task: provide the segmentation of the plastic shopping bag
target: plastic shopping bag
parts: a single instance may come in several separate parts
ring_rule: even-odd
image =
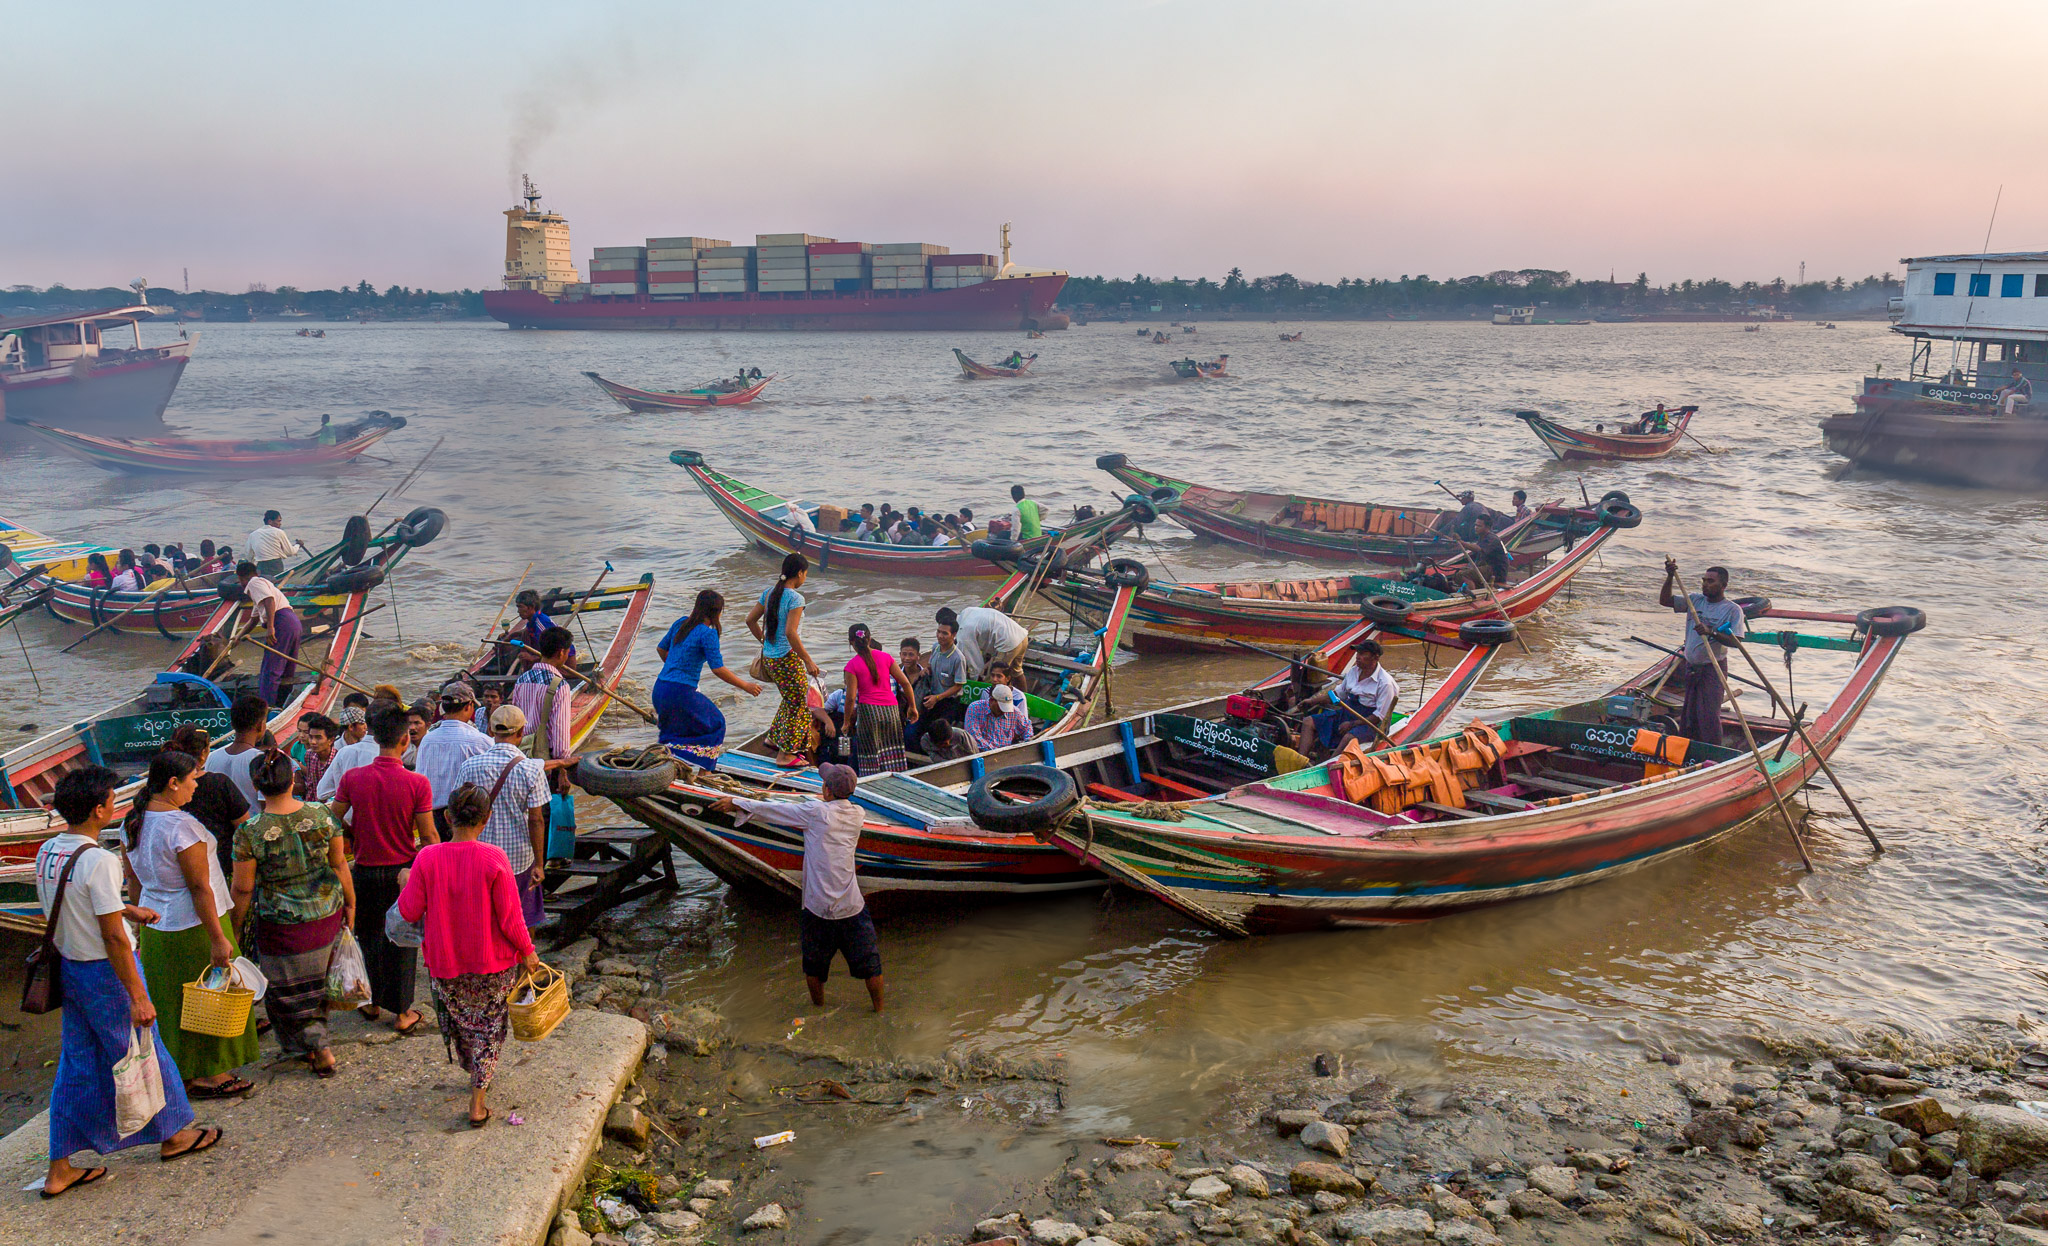
[[[166,1100],[156,1050],[154,1027],[132,1028],[129,1052],[112,1066],[115,1094],[117,1136],[125,1138],[140,1132],[165,1108]]]
[[[395,901],[387,910],[384,922],[384,932],[387,942],[399,947],[420,948],[424,943],[423,922],[407,922],[402,915],[398,905]]]
[[[344,929],[334,945],[327,973],[326,997],[330,1005],[337,1007],[354,1007],[368,1001],[371,996],[365,961],[352,932]]]

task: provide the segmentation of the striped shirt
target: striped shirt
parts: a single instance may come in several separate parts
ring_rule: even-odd
[[[480,839],[503,850],[515,874],[530,870],[535,862],[528,822],[528,810],[547,806],[550,796],[542,762],[526,757],[515,745],[499,743],[463,762],[455,778],[454,788],[471,782],[489,793],[510,760],[522,759],[499,790]]]

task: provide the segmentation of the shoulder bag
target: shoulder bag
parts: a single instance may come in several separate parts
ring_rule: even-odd
[[[62,1007],[61,957],[54,940],[72,873],[83,853],[92,849],[91,844],[73,851],[60,873],[53,903],[40,941],[27,957],[20,1009],[25,1014],[42,1015]]]

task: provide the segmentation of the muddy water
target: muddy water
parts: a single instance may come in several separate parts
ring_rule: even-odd
[[[1226,942],[1132,896],[946,907],[889,916],[882,930],[893,1008],[873,1019],[842,980],[805,1034],[856,1056],[908,1059],[962,1049],[1067,1059],[1066,1127],[1169,1133],[1201,1124],[1215,1089],[1258,1060],[1330,1048],[1414,1062],[1570,1061],[1639,1049],[1723,1050],[1760,1031],[1837,1034],[1877,1026],[1948,1038],[2040,1016],[2044,690],[2037,635],[2048,597],[2040,556],[2048,505],[2038,499],[1838,475],[1813,426],[1873,367],[1900,368],[1904,345],[1880,326],[1657,326],[1309,325],[1303,344],[1279,344],[1274,324],[1203,325],[1193,351],[1229,351],[1236,380],[1194,385],[1167,380],[1169,349],[1108,324],[1047,337],[1036,376],[1019,383],[967,383],[948,373],[950,345],[987,356],[1013,344],[995,336],[692,337],[526,333],[456,325],[335,327],[320,341],[264,325],[207,328],[170,418],[204,436],[268,429],[381,407],[412,420],[375,461],[335,476],[236,484],[136,483],[13,443],[0,448],[0,515],[51,531],[122,542],[243,536],[271,505],[312,545],[447,438],[404,502],[446,507],[452,531],[400,570],[398,609],[377,620],[355,674],[421,690],[478,634],[530,558],[540,586],[585,584],[606,559],[623,576],[656,573],[662,626],[704,585],[746,602],[773,577],[665,457],[685,446],[741,477],[808,497],[993,509],[1015,480],[1059,514],[1112,493],[1093,456],[1111,450],[1201,480],[1426,503],[1436,479],[1500,503],[1519,484],[1540,500],[1578,496],[1577,475],[1554,463],[1507,410],[1532,406],[1588,422],[1661,400],[1700,404],[1697,446],[1659,463],[1588,470],[1587,489],[1625,488],[1647,516],[1543,615],[1467,706],[1485,712],[1596,694],[1654,656],[1628,638],[1674,639],[1678,627],[1654,602],[1662,555],[1731,567],[1737,591],[1817,609],[1912,603],[1930,614],[1837,763],[1891,851],[1875,858],[1831,792],[1810,792],[1811,876],[1769,826],[1613,883],[1408,929]],[[683,893],[652,916],[698,933],[665,953],[663,966],[752,1037],[781,1038],[802,999],[788,913],[741,904],[693,868]],[[832,1204],[904,1225],[861,1184],[866,1148],[898,1154],[946,1197],[1046,1157],[1040,1145],[1001,1150],[970,1108],[928,1112],[911,1133],[843,1138],[784,1160]],[[70,635],[45,619],[20,626],[43,685],[38,695],[11,644],[0,683],[0,743],[23,725],[68,722],[126,689],[166,651],[146,638],[103,639],[59,657]],[[882,636],[928,633],[932,609],[970,600],[971,585],[815,580],[807,626],[814,653],[844,656],[844,627],[866,621]],[[580,370],[656,385],[691,382],[746,364],[785,374],[768,403],[734,416],[633,416],[611,409]],[[1260,659],[1178,658],[1129,662],[1115,684],[1125,709],[1234,688],[1266,668]],[[1162,573],[1188,579],[1274,575],[1287,569],[1161,526],[1135,551]],[[1821,703],[1846,661],[1802,652],[1791,675],[1798,698]],[[1391,658],[1410,704],[1423,674],[1418,653]],[[773,706],[728,704],[735,731],[763,724]],[[652,625],[633,662],[640,683],[655,673]],[[617,817],[592,803],[586,825]]]

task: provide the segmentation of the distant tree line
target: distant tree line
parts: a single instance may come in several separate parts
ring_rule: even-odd
[[[365,279],[353,287],[330,290],[301,290],[288,285],[273,289],[259,283],[239,294],[205,290],[188,292],[152,286],[147,289],[148,303],[202,316],[208,310],[261,317],[296,311],[323,319],[344,320],[367,314],[383,318],[422,318],[439,315],[484,316],[482,293],[473,290],[435,291],[392,285],[380,292]],[[27,285],[14,285],[0,292],[0,314],[86,310],[134,303],[136,293],[129,287],[71,288],[60,284],[41,289]]]
[[[1114,314],[1124,308],[1146,314],[1157,303],[1161,311],[1264,314],[1294,313],[1324,316],[1461,318],[1491,313],[1494,306],[1530,306],[1570,315],[1743,314],[1765,306],[1785,313],[1818,315],[1884,311],[1889,297],[1902,293],[1900,281],[1891,273],[1867,276],[1851,284],[1841,277],[1801,284],[1784,281],[1732,283],[1717,279],[1682,281],[1655,287],[1643,273],[1632,282],[1575,279],[1570,272],[1538,269],[1505,270],[1439,281],[1426,275],[1340,280],[1333,284],[1301,280],[1287,273],[1249,279],[1234,267],[1221,283],[1208,279],[1071,277],[1064,288],[1059,304],[1070,309],[1092,306],[1096,315]]]

